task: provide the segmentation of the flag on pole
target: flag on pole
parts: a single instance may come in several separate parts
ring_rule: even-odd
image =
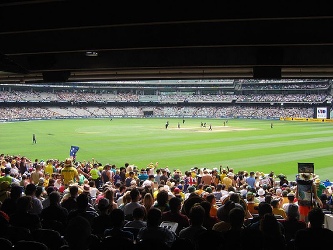
[[[76,157],[76,155],[77,151],[78,153],[79,147],[77,146],[71,146],[70,152],[70,156],[74,161]]]

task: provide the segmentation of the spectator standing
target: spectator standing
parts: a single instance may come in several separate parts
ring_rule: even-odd
[[[167,183],[167,182],[169,179],[167,170],[163,169],[162,170],[162,175],[160,177],[160,182],[163,181],[165,182],[163,183]]]
[[[234,175],[234,173],[230,172],[228,172],[226,178],[225,176],[222,180],[222,185],[223,183],[226,187],[226,189],[229,189],[229,187],[233,187]]]
[[[15,178],[10,175],[11,169],[11,167],[6,167],[4,170],[4,176],[0,177],[0,183],[4,181],[6,181],[10,184],[15,183],[19,183],[19,180]]]
[[[134,172],[132,171],[130,171],[128,175],[128,177],[126,177],[125,181],[125,185],[126,187],[130,187],[131,185],[132,180],[136,180],[134,178]]]
[[[141,169],[140,174],[138,176],[140,183],[142,183],[149,178],[149,175],[148,175],[146,170],[145,169]]]
[[[154,176],[155,181],[159,186],[160,183],[161,169],[156,169],[156,172]]]
[[[78,177],[78,173],[77,169],[73,166],[72,159],[68,158],[65,161],[63,168],[62,167],[61,172],[62,180],[63,182],[66,187],[72,182],[78,182],[79,178]]]
[[[317,190],[312,178],[313,177],[311,173],[300,173],[297,179],[296,197],[298,201],[299,208],[300,214],[300,220],[305,221],[307,224],[308,220],[308,214],[312,208],[314,202],[318,203],[321,208],[323,206],[321,201],[317,195]]]
[[[246,182],[248,185],[249,186],[252,188],[255,188],[255,181],[256,183],[255,177],[255,173],[256,172],[252,171],[248,174],[250,175],[246,178]]]
[[[206,168],[203,172],[202,178],[201,179],[201,183],[204,185],[209,185],[209,186],[211,185],[213,181],[213,177],[212,176],[208,171]]]
[[[91,177],[91,178],[95,183],[95,187],[98,188],[100,187],[101,181],[101,174],[98,167],[99,167],[98,163],[94,163],[92,168],[89,173]]]
[[[28,159],[24,156],[22,156],[21,159],[19,167],[19,173],[22,175],[27,172],[30,172],[28,171],[29,163]]]
[[[101,173],[101,178],[102,184],[106,184],[107,182],[112,181],[113,177],[112,174],[113,172],[111,170],[111,166],[110,164],[106,164],[103,169]]]
[[[125,163],[125,166],[124,167],[120,167],[120,174],[119,172],[120,177],[120,181],[123,185],[125,183],[126,175],[126,169],[129,165],[129,163]]]
[[[46,166],[44,168],[44,174],[48,173],[51,177],[52,175],[55,171],[55,168],[53,164],[54,164],[54,160],[53,159],[49,159],[48,161],[47,159]]]

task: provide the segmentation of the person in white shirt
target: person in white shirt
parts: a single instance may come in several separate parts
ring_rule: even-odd
[[[144,188],[145,187],[151,187],[152,189],[154,188],[154,184],[155,176],[153,175],[149,175],[148,179],[147,179],[143,182],[141,186]]]
[[[298,206],[297,202],[295,202],[295,193],[293,192],[289,192],[287,195],[288,203],[284,203],[282,206],[283,210],[287,213],[285,214],[288,214],[288,211],[290,204],[294,204]]]
[[[89,185],[90,187],[89,192],[92,200],[96,200],[97,197],[100,193],[100,191],[96,188],[95,183],[94,181],[89,181]]]

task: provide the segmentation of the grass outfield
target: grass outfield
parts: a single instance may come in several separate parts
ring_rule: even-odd
[[[95,159],[103,164],[110,163],[114,164],[118,167],[123,166],[126,161],[143,169],[151,162],[159,162],[160,167],[169,166],[170,170],[177,169],[184,171],[194,167],[203,167],[212,168],[221,166],[234,168],[236,172],[240,170],[269,172],[273,170],[276,174],[282,173],[288,176],[288,180],[294,180],[298,162],[313,162],[315,166],[315,173],[319,175],[321,180],[333,180],[333,124],[303,122],[273,121],[274,127],[270,128],[271,121],[265,120],[245,120],[239,119],[229,120],[225,127],[222,119],[186,119],[184,125],[181,119],[168,119],[170,123],[169,129],[165,129],[166,119],[133,119],[116,118],[111,121],[107,119],[84,119],[31,121],[8,123],[0,123],[1,134],[0,153],[15,155],[24,155],[33,160],[55,158],[62,160],[69,156],[70,145],[75,145],[81,147],[76,156],[78,161]],[[37,144],[32,143],[32,133],[36,133]],[[207,128],[201,128],[200,121],[207,122]],[[212,131],[207,130],[212,123]],[[179,121],[181,128],[176,128]]]

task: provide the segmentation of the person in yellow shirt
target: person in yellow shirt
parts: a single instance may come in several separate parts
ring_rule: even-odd
[[[177,197],[179,197],[183,202],[185,199],[185,195],[179,187],[175,187],[171,189],[173,194]]]
[[[226,187],[226,189],[227,189],[232,186],[233,186],[233,175],[232,173],[228,173],[227,176],[222,179],[222,185],[223,183]]]
[[[44,179],[43,186],[44,188],[48,187],[50,178],[50,174],[49,173],[45,173],[44,175]]]
[[[69,184],[70,183],[74,182],[75,183],[79,181],[78,173],[77,169],[73,166],[72,159],[68,158],[65,161],[63,168],[61,170],[61,174],[63,181],[64,185],[67,187]]]
[[[194,168],[192,169],[191,170],[191,177],[195,179],[197,176],[197,172],[195,168]]]
[[[223,170],[220,165],[220,178],[219,178],[222,184],[224,178],[227,177],[227,171],[224,167]]]
[[[282,196],[282,201],[280,203],[280,207],[284,206],[282,205],[288,203],[289,203],[288,196],[287,198],[288,191],[287,190],[283,190],[281,194]]]
[[[204,191],[203,187],[204,189],[204,186],[201,182],[199,185],[198,183],[197,190],[196,188],[195,193],[200,196],[201,196],[201,195]]]
[[[248,211],[252,214],[258,214],[258,212],[259,200],[255,199],[255,196],[253,192],[248,191],[246,194],[246,200],[245,200],[247,204]]]
[[[50,176],[55,172],[54,169],[55,169],[53,165],[54,162],[53,159],[49,159],[48,161],[47,159],[46,166],[44,168],[44,174],[48,173]]]
[[[92,179],[95,183],[96,188],[99,188],[101,183],[101,173],[99,169],[99,166],[96,162],[95,164],[94,162],[93,167],[90,171],[91,172],[89,172]]]
[[[216,204],[216,199],[213,193],[211,193],[207,195],[205,199],[211,204],[210,212],[210,216],[218,218],[217,217],[217,210],[218,208]]]
[[[280,200],[278,199],[274,199],[271,201],[272,211],[274,215],[278,215],[282,216],[283,219],[286,219],[287,217],[286,213],[283,209],[283,208],[280,207]],[[280,199],[282,199],[281,197]]]

